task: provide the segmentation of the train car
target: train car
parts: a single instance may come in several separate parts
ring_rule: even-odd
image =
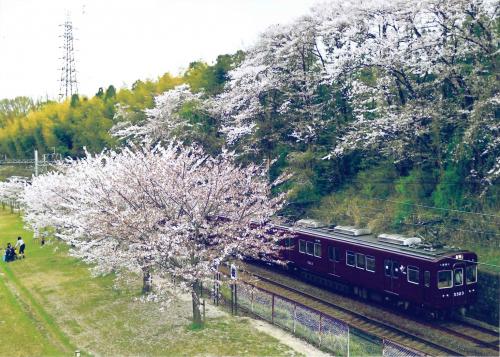
[[[372,235],[369,230],[338,226],[333,228],[310,225],[301,227],[281,225],[275,228],[293,233],[293,238],[285,238],[282,243],[287,247],[282,251],[283,259],[289,262],[290,268],[299,271],[304,276],[324,285],[342,290],[347,290],[361,297],[381,301],[389,301],[406,308],[413,306],[438,314],[456,309],[462,310],[475,302],[477,295],[477,255],[469,251],[442,247],[438,248],[422,244],[420,238],[412,238],[391,234]]]

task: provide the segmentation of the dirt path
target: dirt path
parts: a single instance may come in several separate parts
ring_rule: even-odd
[[[273,325],[261,320],[258,320],[247,317],[241,317],[241,319],[245,319],[249,321],[252,326],[258,330],[267,334],[275,338],[284,344],[295,350],[297,352],[306,356],[323,357],[332,356],[316,348],[312,345]],[[214,317],[220,317],[229,314],[210,304],[206,304],[206,309],[207,317],[213,318]],[[192,297],[188,294],[181,294],[177,296],[183,301],[190,302]]]
[[[284,344],[292,348],[296,351],[307,356],[321,357],[332,356],[318,349],[302,340],[279,328],[266,322],[258,320],[250,319],[251,324],[258,330],[274,337]]]

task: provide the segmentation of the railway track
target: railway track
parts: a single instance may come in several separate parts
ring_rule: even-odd
[[[462,321],[460,322],[451,322],[438,325],[440,329],[454,335],[467,340],[471,341],[479,346],[483,346],[493,350],[494,351],[499,352],[499,333],[495,331],[487,329],[483,327],[475,325]]]
[[[354,311],[361,302],[311,286],[278,272],[247,264],[244,269],[250,274],[258,279],[253,284],[263,289],[291,298],[300,303],[347,322],[351,326],[380,338],[385,338],[430,355],[456,355],[499,356],[498,341],[494,337],[495,331],[490,330],[465,323],[458,323],[434,324],[409,317],[396,316],[398,322],[394,323],[394,313],[380,309],[384,318],[377,318],[363,312]],[[389,313],[392,318],[389,323],[386,318]],[[329,298],[335,295],[335,299]],[[343,303],[338,302],[343,299]]]

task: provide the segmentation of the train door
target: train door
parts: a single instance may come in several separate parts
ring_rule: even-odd
[[[425,305],[430,305],[432,302],[432,298],[431,279],[431,275],[430,271],[426,270],[424,272],[424,286],[423,301]]]
[[[465,276],[465,263],[456,263],[453,267],[453,286],[452,290],[453,294],[453,305],[466,305],[466,299]]]
[[[291,261],[292,259],[292,250],[294,249],[294,245],[293,238],[285,238],[284,241],[284,250],[282,251],[282,255],[285,261]]]
[[[398,295],[399,294],[400,280],[400,264],[397,260],[387,259],[384,262],[384,290],[387,292]]]
[[[338,272],[337,271],[337,266],[340,261],[340,251],[338,247],[330,246],[329,244],[328,249],[328,256],[330,267],[330,269],[329,273],[335,276],[339,276]]]

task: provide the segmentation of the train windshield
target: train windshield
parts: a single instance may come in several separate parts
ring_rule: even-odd
[[[455,286],[459,286],[463,285],[463,270],[462,268],[458,268],[454,270],[454,284]]]
[[[466,278],[467,284],[469,284],[477,282],[477,266],[475,265],[470,265],[466,267]]]
[[[443,271],[438,271],[438,287],[439,289],[446,288],[450,288],[452,285],[452,271],[450,270],[441,270]]]

